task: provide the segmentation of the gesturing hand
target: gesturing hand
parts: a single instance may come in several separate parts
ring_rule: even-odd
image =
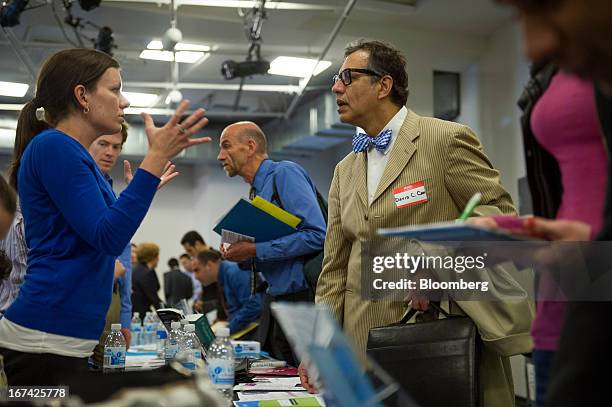
[[[169,161],[165,165],[164,172],[160,178],[161,180],[157,188],[159,190],[166,184],[174,178],[180,174],[177,170],[175,172],[176,166]],[[133,177],[131,165],[128,160],[124,160],[124,178],[126,185],[129,185]]]
[[[182,115],[186,112],[189,105],[189,100],[183,100],[177,108],[174,114],[163,127],[156,127],[150,115],[146,113],[140,113],[144,120],[145,128],[149,143],[149,150],[169,160],[185,149],[193,146],[211,141],[210,137],[190,138],[208,123],[208,119],[204,117],[205,109],[198,108],[186,119],[182,122],[179,122]]]

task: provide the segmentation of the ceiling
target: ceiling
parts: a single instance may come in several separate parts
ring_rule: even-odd
[[[501,24],[511,18],[510,10],[497,7],[492,0],[358,0],[342,29],[368,37],[368,27],[387,28],[394,31],[416,29],[486,37]],[[71,10],[73,15],[101,26],[111,26],[118,47],[114,52],[122,67],[124,90],[162,94],[156,107],[165,108],[163,100],[168,90],[164,89],[171,81],[171,63],[139,59],[138,55],[153,38],[159,39],[170,25],[170,7],[166,4],[157,4],[150,0],[135,1],[103,0],[100,7],[86,13],[75,3]],[[239,80],[226,81],[221,77],[220,64],[227,59],[242,61],[246,57],[248,44],[237,8],[195,5],[199,0],[188,0],[189,5],[179,5],[177,12],[177,26],[183,32],[183,42],[210,44],[217,47],[207,59],[198,64],[179,64],[179,83],[203,85],[213,88],[217,85],[238,84]],[[291,2],[319,9],[311,10],[291,10],[269,9],[262,30],[262,56],[269,61],[280,55],[317,58],[325,45],[347,2],[343,0],[295,0]],[[206,107],[210,113],[267,118],[280,115],[287,111],[294,95],[289,93],[247,91],[243,93],[237,112],[232,113],[236,93],[236,89],[195,89],[183,88],[183,95],[191,100],[194,106]],[[23,12],[20,24],[11,29],[36,71],[48,56],[59,49],[71,47],[59,28],[51,7],[47,5]],[[26,68],[17,58],[4,32],[0,36],[0,81],[30,82],[30,77]],[[344,41],[337,39],[332,45],[325,59],[332,61],[331,67],[309,82],[308,92],[329,90],[330,78],[341,64]],[[283,76],[261,75],[246,79],[245,85],[299,85],[299,79]],[[32,97],[31,89],[24,99],[0,98],[0,104],[22,103]],[[65,11],[60,0],[48,0],[53,3],[60,19],[64,19]],[[85,36],[92,38],[97,35],[97,29],[87,25],[82,31]],[[63,25],[68,37],[73,43],[75,39],[70,27]],[[31,5],[43,0],[30,0]],[[211,0],[199,3],[212,4]]]

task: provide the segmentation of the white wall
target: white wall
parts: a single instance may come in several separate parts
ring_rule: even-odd
[[[416,29],[405,27],[395,30],[390,30],[388,26],[362,26],[360,32],[342,31],[329,53],[335,55],[342,55],[342,47],[347,43],[357,38],[379,39],[391,43],[403,52],[406,57],[410,93],[407,106],[419,114],[432,116],[433,112],[433,70],[443,70],[457,72],[462,72],[475,62],[483,52],[486,42],[484,38],[474,35]]]
[[[461,104],[460,115],[455,121],[469,126],[477,135],[481,135],[480,98],[480,67],[478,63],[474,63],[467,67],[461,74],[460,92],[461,92],[460,98]]]
[[[460,120],[477,130],[487,154],[501,174],[502,183],[510,193],[516,205],[518,206],[518,178],[525,176],[525,170],[520,123],[520,111],[515,103],[529,77],[527,62],[523,56],[519,29],[515,23],[511,22],[499,28],[489,39],[481,57],[463,73],[462,83],[463,87],[462,102],[464,108]],[[520,355],[511,357],[515,395],[526,398],[525,358]]]
[[[500,170],[502,182],[518,204],[518,188],[517,179],[525,175],[525,167],[522,146],[522,139],[520,125],[520,111],[515,103],[528,79],[528,65],[522,54],[519,28],[515,23],[508,23],[496,31],[489,39],[485,51],[478,62],[479,78],[480,136],[485,149],[496,167]]]

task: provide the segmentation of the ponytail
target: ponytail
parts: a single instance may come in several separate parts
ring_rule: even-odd
[[[36,113],[37,106],[34,101],[26,103],[20,113],[17,125],[15,141],[12,158],[9,168],[9,184],[17,191],[18,174],[21,158],[25,150],[34,137],[51,126],[43,120],[38,120]]]

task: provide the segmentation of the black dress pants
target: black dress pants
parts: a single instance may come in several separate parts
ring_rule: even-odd
[[[16,351],[4,348],[0,348],[0,353],[4,358],[4,369],[7,376],[8,385],[13,386],[50,386],[69,385],[70,379],[76,375],[83,374],[89,374],[87,364],[87,358],[81,358],[57,355],[48,353],[28,353]]]
[[[292,351],[291,347],[280,325],[271,312],[270,308],[270,304],[275,301],[292,302],[314,302],[314,296],[312,290],[308,289],[299,292],[277,296],[265,295],[261,318],[260,319],[259,332],[260,342],[263,350],[269,353],[273,358],[286,361],[289,365],[297,367],[299,362]]]

